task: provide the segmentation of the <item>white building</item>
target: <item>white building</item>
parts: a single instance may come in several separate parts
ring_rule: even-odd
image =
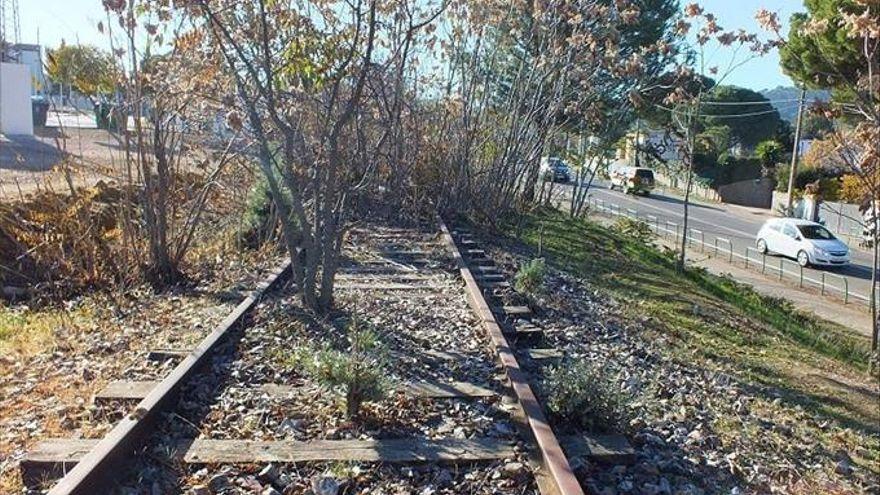
[[[8,63],[2,62],[0,66],[0,133],[8,135],[33,135],[33,123],[31,97],[32,91],[31,73],[27,65],[15,63]]]
[[[49,89],[43,68],[42,54],[40,45],[19,43],[10,45],[7,51],[9,58],[21,64],[26,65],[29,69],[31,81],[31,95],[45,94]]]

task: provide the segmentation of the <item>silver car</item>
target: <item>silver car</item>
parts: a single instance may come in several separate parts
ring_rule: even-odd
[[[770,252],[796,259],[801,266],[815,265],[822,266],[846,266],[850,261],[849,249],[847,245],[833,235],[829,230],[819,223],[805,220],[789,218],[769,219],[762,227],[757,235],[756,242],[757,248],[762,254]]]

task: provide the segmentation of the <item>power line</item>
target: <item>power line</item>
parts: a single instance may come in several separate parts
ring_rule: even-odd
[[[772,104],[795,103],[800,101],[797,99],[791,99],[787,100],[769,100],[746,102],[722,102],[704,101],[701,103],[707,105],[720,106],[742,106],[755,105]]]
[[[751,112],[739,114],[693,114],[690,112],[673,109],[655,103],[656,107],[669,112],[682,115],[686,115],[698,117],[713,118],[723,119],[726,118],[738,118],[755,116],[766,115],[779,112],[776,108],[764,111]]]

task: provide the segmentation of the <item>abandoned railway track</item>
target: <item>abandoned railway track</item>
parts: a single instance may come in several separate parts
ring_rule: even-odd
[[[50,494],[95,494],[147,487],[137,493],[430,493],[445,489],[449,493],[550,493],[574,495],[584,492],[568,460],[598,453],[595,445],[582,436],[556,437],[532,388],[530,370],[561,358],[560,352],[543,346],[542,329],[531,321],[532,310],[466,229],[450,230],[440,221],[436,231],[372,227],[353,231],[337,281],[337,313],[322,321],[313,320],[297,304],[288,280],[289,263],[282,264],[217,327],[192,349],[155,349],[148,356],[164,376],[141,375],[111,383],[95,396],[96,407],[117,422],[103,439],[49,439],[39,442],[21,463],[23,477],[37,492],[47,489]],[[382,343],[388,391],[383,401],[367,404],[356,422],[340,414],[336,398],[303,370],[303,349],[320,352],[315,343],[344,342],[353,317],[375,331]]]

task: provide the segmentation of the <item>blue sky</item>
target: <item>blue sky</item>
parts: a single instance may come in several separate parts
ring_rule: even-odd
[[[22,41],[28,43],[39,43],[48,47],[57,46],[61,41],[86,43],[106,47],[108,42],[96,29],[97,22],[106,19],[100,0],[21,0],[20,7]],[[754,13],[762,7],[778,13],[782,21],[786,23],[791,13],[803,10],[802,0],[703,0],[702,4],[707,10],[717,15],[721,26],[728,29],[743,28],[750,32],[760,32],[754,20]],[[775,52],[764,57],[750,61],[735,71],[723,82],[759,90],[784,85],[791,85],[791,81],[779,69],[777,56]],[[731,52],[726,50],[714,54],[709,65],[727,66],[731,58]],[[682,0],[683,5],[690,0]]]

